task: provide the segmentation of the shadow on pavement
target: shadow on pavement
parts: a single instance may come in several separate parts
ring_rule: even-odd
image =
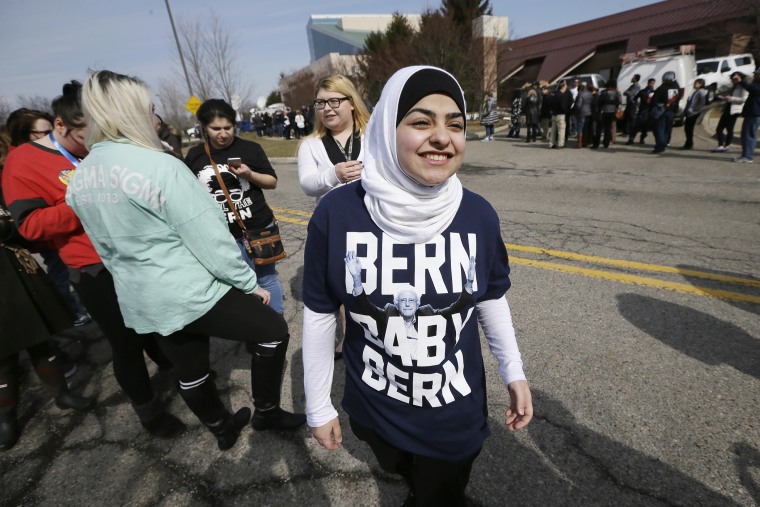
[[[733,450],[736,455],[735,462],[741,482],[751,495],[757,505],[760,505],[760,481],[755,477],[760,477],[760,449],[756,448],[745,442],[736,443]],[[751,470],[754,469],[754,474]]]
[[[551,505],[574,506],[604,505],[629,506],[654,505],[738,505],[735,501],[713,490],[672,466],[581,425],[563,404],[543,391],[533,390],[535,416],[530,425],[522,431],[525,435],[508,432],[501,419],[489,418],[492,433],[474,467],[468,494],[477,505]]]
[[[677,265],[677,269],[697,271],[708,271],[709,273],[752,280],[760,285],[760,280],[752,276],[730,272],[715,270],[706,270],[701,267],[685,265]],[[741,302],[729,300],[724,300],[724,302],[732,305],[748,312],[760,315],[760,304],[756,304],[745,302]],[[702,278],[682,274],[683,279],[692,285],[698,287],[709,287],[710,281]],[[726,288],[727,282],[711,282],[721,284],[715,288],[720,288],[743,293],[750,290],[741,285],[737,284],[730,289]]]
[[[630,293],[617,295],[619,313],[638,328],[667,345],[709,365],[727,364],[746,374],[760,378],[760,350],[757,346],[757,339],[734,324],[684,306],[648,297]]]

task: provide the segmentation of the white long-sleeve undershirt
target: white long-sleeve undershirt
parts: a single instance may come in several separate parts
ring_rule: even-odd
[[[316,313],[305,307],[303,322],[303,357],[307,423],[311,427],[319,427],[334,419],[338,414],[331,401],[331,391],[334,369],[334,342],[337,313]],[[488,343],[491,353],[497,358],[499,365],[499,373],[505,385],[518,380],[526,379],[512,321],[511,312],[505,296],[498,299],[479,302],[476,307],[479,322]]]

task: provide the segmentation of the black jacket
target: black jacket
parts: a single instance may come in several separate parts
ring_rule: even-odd
[[[569,91],[561,92],[555,92],[551,106],[551,110],[553,115],[568,115],[571,113],[571,109],[573,101],[572,95]]]
[[[652,102],[654,104],[661,104],[665,105],[665,109],[669,111],[678,112],[679,103],[681,96],[679,89],[678,83],[673,81],[669,82],[664,82],[655,90]]]

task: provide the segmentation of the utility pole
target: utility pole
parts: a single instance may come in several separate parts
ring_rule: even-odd
[[[186,80],[187,85],[190,97],[194,96],[188,73],[186,67],[184,59],[183,54],[177,34],[174,22],[169,3],[169,0],[165,0],[167,10],[173,33],[179,56]]]

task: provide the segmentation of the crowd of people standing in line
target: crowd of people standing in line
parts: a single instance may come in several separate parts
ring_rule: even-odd
[[[255,109],[251,109],[248,125],[248,128],[256,133],[258,137],[274,137],[289,140],[294,139],[300,139],[308,135],[312,132],[314,123],[314,110],[313,106],[303,106],[297,109],[286,108],[277,110],[271,114],[267,111],[258,111]]]
[[[670,143],[674,120],[679,111],[679,103],[683,95],[673,72],[666,72],[658,87],[654,78],[649,78],[644,87],[640,85],[641,76],[634,74],[628,87],[621,92],[615,79],[610,79],[602,90],[576,78],[570,86],[566,80],[561,80],[554,89],[545,82],[528,84],[515,91],[512,99],[510,125],[506,138],[520,138],[522,123],[526,125],[525,142],[536,142],[538,138],[548,141],[549,147],[555,149],[564,148],[570,136],[576,136],[577,148],[607,148],[615,142],[619,125],[622,136],[627,137],[626,145],[633,145],[638,135],[640,145],[644,145],[648,134],[652,132],[655,142],[652,154],[664,153]],[[749,81],[740,71],[731,74],[732,86],[730,90],[716,97],[720,104],[721,114],[715,134],[719,145],[712,152],[729,152],[737,119],[743,118],[741,154],[733,159],[737,162],[752,163],[757,140],[757,122],[760,115],[760,67]],[[683,117],[685,140],[681,150],[694,149],[694,129],[708,106],[704,79],[697,78],[687,96]],[[486,132],[485,140],[491,140],[493,135]]]

